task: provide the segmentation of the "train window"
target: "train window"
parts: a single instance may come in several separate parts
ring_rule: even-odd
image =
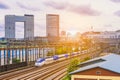
[[[46,60],[43,58],[41,58],[36,61],[38,62],[42,62]]]

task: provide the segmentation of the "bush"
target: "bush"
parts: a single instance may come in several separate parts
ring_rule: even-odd
[[[79,62],[83,62],[91,59],[90,58],[90,57],[85,57],[84,59]]]
[[[12,59],[12,63],[19,63],[20,61],[20,59],[14,58]]]
[[[47,54],[47,56],[53,56],[54,53],[51,51],[50,50]]]
[[[71,76],[70,75],[66,75],[62,80],[71,80]]]
[[[74,58],[76,59],[72,59],[68,67],[67,73],[68,72],[69,73],[77,69],[77,64],[78,66],[79,62],[78,58]]]

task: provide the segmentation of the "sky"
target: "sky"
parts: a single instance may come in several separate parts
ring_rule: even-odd
[[[4,37],[5,33],[4,31],[5,29],[4,19],[5,15],[15,15],[24,16],[24,14],[30,14],[34,15],[35,21],[35,28],[34,32],[35,36],[46,36],[46,14],[58,14],[60,17],[60,31],[67,31],[73,33],[78,32],[83,33],[81,32],[89,31],[91,30],[91,26],[93,27],[92,30],[97,31],[112,31],[119,30],[120,28],[120,0],[0,0],[0,37]],[[24,34],[24,23],[20,22],[16,22],[16,37],[18,38],[22,38]]]

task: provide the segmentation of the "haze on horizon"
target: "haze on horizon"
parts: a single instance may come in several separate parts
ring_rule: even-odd
[[[98,31],[112,31],[119,30],[120,28],[120,0],[68,0],[70,1],[66,0],[1,0],[0,3],[0,37],[4,37],[4,16],[7,15],[19,15],[21,16],[25,14],[33,14],[35,17],[35,36],[45,36],[46,34],[46,14],[56,14],[60,15],[60,31],[65,30],[63,31],[76,32],[82,32],[89,31],[91,27],[92,26],[93,26],[93,30]],[[22,37],[20,36],[23,35],[23,23],[18,23],[16,24],[17,28],[18,37]]]

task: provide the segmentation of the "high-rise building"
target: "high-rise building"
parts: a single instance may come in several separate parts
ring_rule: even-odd
[[[51,41],[55,41],[59,39],[59,15],[53,14],[47,14],[46,17],[46,31],[48,39],[49,41],[53,40]]]
[[[66,37],[66,31],[61,31],[61,35],[62,37]]]
[[[66,41],[67,38],[66,31],[61,31],[60,37],[60,41]]]
[[[6,15],[5,18],[5,38],[9,38],[7,39],[12,38],[12,39],[15,38],[15,22],[24,22],[24,38],[29,39],[33,39],[34,37],[34,16],[32,15],[19,16],[13,15]]]

